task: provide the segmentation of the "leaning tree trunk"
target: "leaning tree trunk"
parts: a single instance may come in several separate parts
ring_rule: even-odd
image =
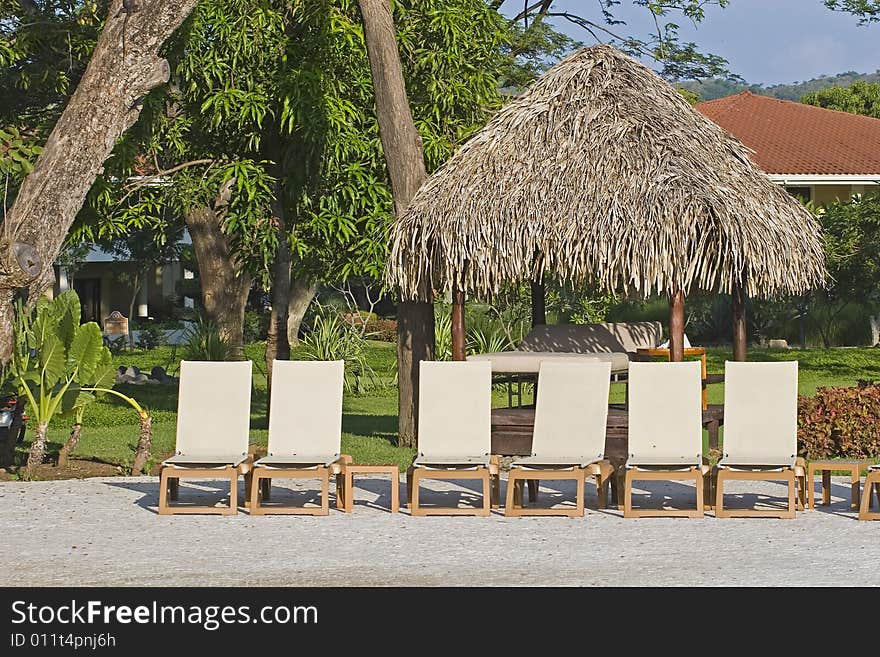
[[[287,327],[288,344],[292,347],[299,345],[299,330],[304,317],[317,292],[317,282],[306,276],[292,277],[290,286],[288,310]]]
[[[78,422],[74,424],[69,437],[65,444],[58,453],[57,465],[59,468],[67,466],[69,456],[77,446],[81,436],[82,428],[82,424]]]
[[[426,177],[422,140],[415,126],[408,101],[389,0],[359,0],[374,89],[376,112],[384,155],[391,183],[395,215],[399,218]],[[417,439],[418,377],[420,360],[433,360],[434,344],[434,321],[430,290],[420,290],[420,300],[400,302],[398,309],[399,445],[415,446]]]
[[[147,413],[143,413],[140,417],[140,433],[132,468],[131,475],[136,476],[141,475],[144,467],[150,455],[152,438],[152,417]]]
[[[45,456],[45,451],[47,439],[47,434],[48,422],[40,422],[36,428],[25,470],[26,479],[32,477],[36,468],[43,463]]]
[[[213,207],[201,206],[191,208],[183,215],[191,238],[198,266],[204,312],[207,319],[217,326],[221,336],[230,347],[230,357],[235,360],[243,360],[243,328],[245,308],[253,277],[244,271],[238,271],[233,264],[235,260],[230,238],[222,232],[220,210],[228,201],[228,193],[231,186],[227,184]]]
[[[192,11],[198,0],[132,0],[123,4],[123,0],[112,0],[108,17],[85,72],[36,161],[33,171],[25,178],[3,224],[3,234],[0,238],[0,363],[7,363],[12,353],[13,310],[11,303],[15,289],[29,288],[29,299],[36,300],[54,281],[52,265],[87,194],[119,136],[134,124],[140,113],[144,96],[152,89],[170,79],[169,63],[158,55],[160,48]]]

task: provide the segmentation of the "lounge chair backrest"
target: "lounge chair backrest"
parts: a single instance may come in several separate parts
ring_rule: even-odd
[[[344,371],[344,361],[305,361],[275,360],[273,364],[269,426],[268,451],[270,456],[297,454],[336,454],[340,452]]]
[[[611,363],[596,361],[579,362],[560,360],[562,361],[541,361],[538,382],[534,432],[532,444],[533,455],[544,457],[582,457],[588,460],[601,460],[604,452],[611,369]]]
[[[420,365],[418,433],[418,449],[420,454],[438,457],[482,456],[491,452],[491,362],[444,362],[422,361]]]
[[[728,362],[725,366],[724,436],[723,445],[724,458],[731,463],[737,462],[774,464],[794,460],[797,450],[797,419],[798,361],[774,362]]]
[[[559,324],[537,325],[530,331],[516,349],[522,351],[587,353],[604,352],[633,353],[640,347],[650,348],[658,346],[662,338],[662,325],[658,322],[620,322],[616,323],[574,324]]]
[[[629,407],[628,438],[630,459],[637,462],[641,459],[651,462],[666,462],[673,464],[683,459],[700,459],[702,455],[701,365],[699,361],[669,363],[634,362],[630,364],[628,379],[629,393],[628,403]]]
[[[235,362],[181,361],[179,387],[176,444],[176,453],[187,456],[222,456],[247,454],[249,435],[252,364],[250,360]]]

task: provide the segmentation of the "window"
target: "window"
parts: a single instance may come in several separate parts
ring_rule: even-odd
[[[792,196],[805,203],[812,200],[812,188],[808,186],[789,186],[784,189]]]

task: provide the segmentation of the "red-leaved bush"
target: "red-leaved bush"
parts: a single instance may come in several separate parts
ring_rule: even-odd
[[[813,459],[839,457],[864,459],[880,455],[880,385],[860,383],[858,387],[819,387],[815,397],[798,397],[798,447],[800,455]]]

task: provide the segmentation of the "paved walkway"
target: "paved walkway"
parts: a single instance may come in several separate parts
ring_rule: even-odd
[[[12,575],[7,584],[72,585],[762,585],[880,585],[880,522],[857,522],[848,505],[849,485],[844,479],[834,481],[832,505],[799,514],[795,520],[757,519],[623,519],[619,510],[595,511],[594,489],[589,484],[585,518],[528,518],[410,517],[405,510],[394,516],[371,504],[388,505],[388,479],[366,477],[357,479],[356,506],[351,516],[332,509],[330,517],[280,516],[158,516],[155,512],[158,490],[156,477],[0,483],[0,571]],[[692,499],[693,488],[672,483],[652,486],[651,491],[683,505]],[[437,482],[425,501],[473,497],[470,488]],[[782,502],[782,485],[760,483],[760,497],[731,495],[732,502]],[[564,483],[549,482],[541,488],[544,501],[572,492]],[[303,495],[295,486],[273,491],[274,500]],[[221,488],[199,484],[200,494],[217,496]],[[181,499],[195,490],[182,485]],[[749,490],[747,481],[732,492]]]

